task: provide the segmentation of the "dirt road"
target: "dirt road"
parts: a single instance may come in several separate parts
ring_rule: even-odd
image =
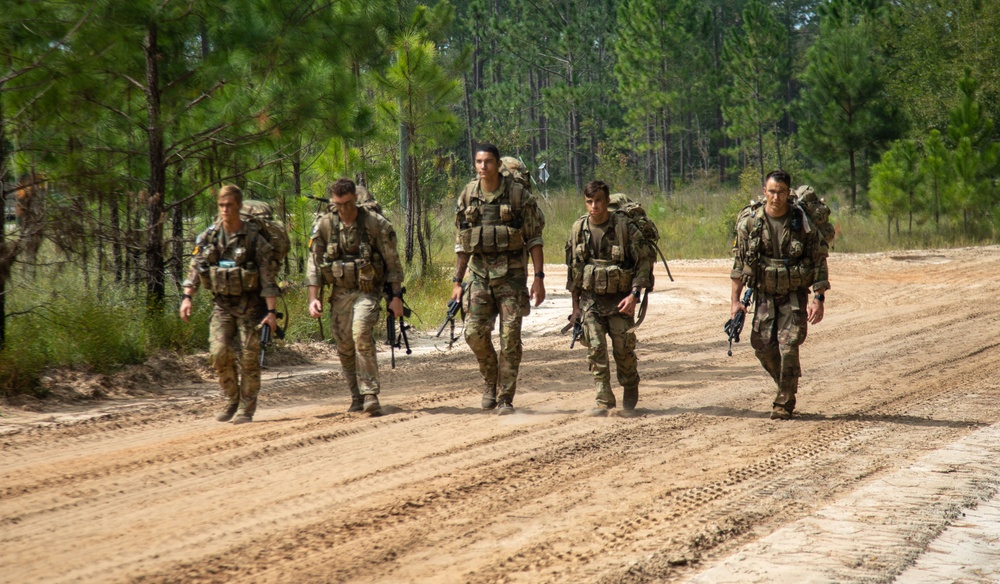
[[[594,395],[582,348],[568,350],[568,338],[552,333],[564,324],[568,299],[559,291],[565,274],[550,266],[548,307],[530,315],[515,415],[502,418],[479,411],[477,364],[462,342],[448,353],[426,346],[384,372],[383,417],[346,414],[347,396],[335,365],[269,371],[255,423],[238,427],[210,420],[219,403],[211,384],[176,389],[160,399],[99,402],[86,412],[34,414],[4,410],[0,430],[0,582],[977,582],[1000,580],[1000,405],[996,367],[1000,357],[997,281],[1000,247],[974,249],[831,257],[827,316],[804,344],[798,419],[786,422],[768,420],[772,389],[745,340],[728,359],[721,326],[728,316],[728,261],[673,262],[674,284],[661,273],[640,338],[641,391],[638,417],[588,418]]]

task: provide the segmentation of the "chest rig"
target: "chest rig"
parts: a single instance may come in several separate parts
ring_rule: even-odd
[[[744,264],[742,279],[745,285],[752,286],[766,294],[779,295],[786,295],[799,289],[808,287],[813,282],[815,265],[813,259],[805,254],[806,248],[805,241],[810,225],[802,209],[797,204],[790,204],[789,209],[791,216],[786,239],[779,242],[780,252],[779,257],[774,257],[774,238],[779,234],[771,233],[762,203],[756,202],[749,207],[749,215],[750,227],[743,259]]]
[[[478,188],[478,181],[472,181],[463,191],[461,199],[464,207],[459,226],[460,241],[464,252],[474,254],[494,254],[510,252],[520,252],[524,249],[525,243],[522,231],[522,211],[523,187],[509,176],[503,176],[504,192],[489,203]]]
[[[612,229],[614,234],[614,241],[609,247],[602,244],[597,257],[593,252],[592,231],[587,227],[588,215],[583,215],[574,223],[571,233],[572,245],[567,247],[567,262],[570,266],[574,288],[598,294],[615,294],[630,291],[635,273],[626,253],[628,227],[627,219],[614,212],[608,224],[610,230],[605,232],[605,242]]]
[[[366,293],[372,293],[379,289],[384,278],[384,261],[377,249],[371,244],[370,225],[372,219],[364,209],[360,208],[354,224],[358,232],[357,245],[347,241],[347,233],[337,213],[328,213],[325,217],[330,227],[330,233],[320,259],[319,266],[325,283],[348,289],[358,289]]]
[[[244,221],[244,229],[230,236],[225,246],[221,245],[222,223],[214,224],[198,237],[195,248],[196,264],[202,286],[217,296],[239,296],[245,293],[259,292],[261,288],[258,267],[256,261],[256,244],[260,229],[259,224],[253,221]]]

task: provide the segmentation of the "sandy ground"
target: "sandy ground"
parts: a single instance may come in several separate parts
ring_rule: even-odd
[[[346,414],[347,392],[336,365],[274,367],[267,372],[255,423],[236,427],[210,419],[220,402],[213,384],[187,382],[164,392],[102,400],[42,413],[6,408],[0,418],[0,582],[797,582],[1000,582],[1000,408],[996,363],[1000,360],[996,274],[1000,247],[832,257],[826,317],[804,344],[798,418],[785,422],[767,419],[773,390],[745,339],[728,359],[721,325],[728,317],[728,261],[672,262],[675,284],[659,273],[648,319],[638,332],[641,382],[638,416],[588,417],[594,394],[582,347],[568,350],[568,337],[557,335],[569,310],[559,267],[548,266],[549,300],[524,321],[527,330],[515,416],[501,417],[480,411],[476,362],[462,341],[449,351],[429,338],[414,338],[415,354],[398,357],[395,371],[383,360],[383,417]]]

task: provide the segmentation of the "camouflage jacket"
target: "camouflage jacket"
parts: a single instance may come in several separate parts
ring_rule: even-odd
[[[617,306],[634,288],[649,288],[651,284],[652,260],[643,246],[644,237],[639,227],[620,213],[611,213],[596,255],[594,249],[588,215],[583,215],[575,221],[566,245],[567,282],[566,289],[579,295],[580,307],[585,311],[594,311],[604,316],[618,313]]]
[[[309,253],[306,274],[306,286],[321,286],[325,283],[348,288],[358,287],[344,270],[352,270],[354,265],[363,271],[366,263],[374,268],[374,279],[372,285],[376,291],[381,289],[384,283],[402,284],[404,277],[403,269],[398,254],[396,233],[391,223],[382,215],[359,208],[357,220],[351,225],[344,225],[336,213],[330,212],[324,213],[314,223],[309,243]]]
[[[784,236],[780,243],[780,257],[774,257],[773,235],[769,227],[762,202],[756,202],[743,209],[737,219],[736,234],[732,248],[734,259],[731,278],[738,279],[760,292],[780,295],[799,290],[806,290],[811,286],[813,290],[824,290],[830,288],[827,264],[828,246],[820,231],[813,226],[805,213],[796,205],[790,204],[789,211],[792,215],[790,227],[784,230]]]
[[[544,215],[537,205],[537,199],[507,172],[501,172],[501,187],[495,193],[485,193],[480,187],[480,180],[476,179],[467,184],[458,198],[455,215],[455,224],[457,230],[455,252],[470,254],[469,268],[475,278],[499,280],[509,276],[525,278],[529,250],[543,244]]]
[[[182,287],[190,287],[196,290],[201,286],[209,287],[216,296],[217,301],[222,297],[258,296],[263,297],[274,297],[279,294],[271,261],[272,247],[250,222],[244,221],[240,229],[234,234],[223,234],[221,224],[214,224],[197,236],[187,277],[182,283]],[[233,278],[239,277],[242,283],[240,294],[222,294],[214,285],[213,274],[218,275],[220,267],[224,270],[235,270]]]

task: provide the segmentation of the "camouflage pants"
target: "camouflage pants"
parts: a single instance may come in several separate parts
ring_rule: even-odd
[[[359,290],[334,287],[330,298],[331,314],[330,321],[339,359],[352,396],[370,394],[378,396],[380,385],[373,330],[380,314],[380,295],[372,293],[363,293]]]
[[[613,354],[616,365],[616,376],[624,391],[623,403],[629,409],[634,408],[638,398],[638,387],[640,379],[637,369],[637,357],[635,353],[637,342],[635,334],[627,332],[634,324],[634,317],[620,314],[599,317],[595,312],[586,312],[583,319],[584,339],[589,348],[588,352],[589,366],[594,377],[596,388],[596,401],[600,406],[615,407],[616,399],[611,387],[607,337],[610,337]]]
[[[528,296],[525,278],[507,278],[493,283],[473,277],[466,293],[467,300],[465,331],[465,339],[476,356],[487,391],[494,387],[499,401],[512,401],[516,391],[518,371],[522,355],[521,326],[523,316],[528,306]],[[492,332],[498,314],[500,318],[500,350],[499,356],[492,342]]]
[[[239,402],[239,413],[251,416],[255,413],[260,385],[261,374],[259,365],[260,335],[257,327],[265,314],[261,307],[254,306],[243,312],[231,310],[216,304],[211,315],[209,327],[211,362],[218,375],[220,385],[225,396],[230,404]],[[234,341],[238,342],[239,355],[234,348]]]
[[[799,356],[799,347],[806,339],[808,324],[805,309],[808,297],[808,291],[798,291],[797,305],[802,308],[796,309],[792,297],[761,294],[754,318],[753,329],[750,340],[758,359],[777,385],[777,392],[774,405],[784,407],[790,411],[794,408],[798,380],[801,375]]]

